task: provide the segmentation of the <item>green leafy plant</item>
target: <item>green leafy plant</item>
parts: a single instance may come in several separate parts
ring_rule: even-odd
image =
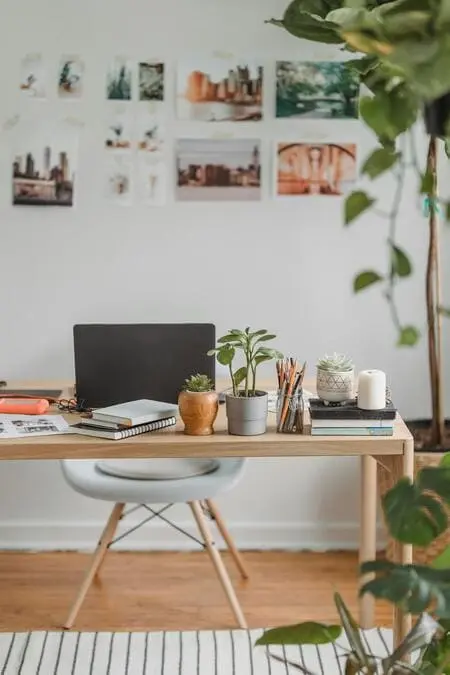
[[[212,381],[207,375],[203,374],[195,374],[186,379],[183,388],[185,391],[194,392],[208,392],[213,390],[214,388]]]
[[[243,396],[247,397],[256,395],[256,371],[258,366],[264,362],[284,357],[279,351],[264,345],[268,341],[275,339],[277,335],[271,334],[264,328],[253,332],[248,326],[244,331],[237,329],[233,329],[218,339],[218,346],[207,353],[211,356],[215,355],[219,363],[228,367],[234,396]],[[238,352],[242,354],[244,361],[244,365],[234,370],[234,360]],[[238,389],[243,382],[243,390]]]
[[[342,625],[326,625],[309,621],[295,625],[279,627],[266,631],[256,645],[321,644],[337,642],[343,630],[351,647],[346,653],[345,673],[349,675],[364,674],[403,675],[409,673],[424,675],[439,675],[450,673],[450,549],[446,549],[430,566],[411,564],[403,565],[384,560],[371,561],[361,565],[361,574],[373,576],[360,589],[360,595],[368,593],[375,597],[389,602],[406,612],[419,616],[413,628],[398,647],[387,657],[380,659],[369,655],[361,638],[356,622],[339,594],[335,593],[335,604]],[[382,501],[385,522],[392,537],[398,542],[420,546],[429,545],[449,527],[448,512],[445,507],[450,505],[450,452],[443,457],[439,467],[427,467],[419,471],[414,482],[404,478],[385,494]],[[402,662],[414,652],[417,657],[412,667]],[[301,664],[291,663],[299,671],[312,675]]]
[[[437,159],[439,142],[448,153],[450,149],[450,127],[448,117],[437,132],[433,120],[433,108],[442,96],[450,111],[450,0],[291,0],[282,18],[268,21],[299,38],[337,46],[351,58],[345,64],[356,73],[370,94],[360,96],[359,115],[374,134],[379,144],[364,161],[361,173],[372,181],[389,171],[394,175],[394,192],[390,208],[378,208],[376,197],[359,188],[347,197],[344,207],[344,221],[347,226],[370,209],[377,218],[385,218],[388,223],[386,242],[387,259],[385,270],[365,269],[356,275],[353,286],[355,293],[378,285],[387,301],[398,336],[398,346],[411,347],[419,341],[421,332],[418,328],[403,321],[396,299],[396,286],[413,273],[413,267],[407,252],[397,241],[397,225],[407,171],[410,167],[416,174],[418,200],[427,204],[429,237],[425,278],[427,331],[430,385],[432,405],[431,444],[437,447],[442,446],[444,437],[441,318],[450,314],[442,305],[440,286],[438,239],[438,209],[442,210],[450,220],[450,204],[438,198]],[[414,128],[417,121],[425,121],[430,130],[426,160],[421,165],[416,149]]]
[[[348,372],[354,370],[354,365],[351,359],[343,354],[339,354],[335,353],[332,355],[326,355],[317,361],[317,368],[327,371],[340,372]]]

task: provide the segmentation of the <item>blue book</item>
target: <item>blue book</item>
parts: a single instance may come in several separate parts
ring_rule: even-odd
[[[393,426],[389,427],[349,427],[345,428],[341,427],[334,427],[312,428],[311,431],[311,435],[316,436],[393,436]]]

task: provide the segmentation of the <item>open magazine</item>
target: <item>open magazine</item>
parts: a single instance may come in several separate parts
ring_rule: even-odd
[[[28,415],[0,414],[0,439],[17,438],[23,438],[31,436],[50,435],[67,433],[71,433],[69,425],[61,415]]]

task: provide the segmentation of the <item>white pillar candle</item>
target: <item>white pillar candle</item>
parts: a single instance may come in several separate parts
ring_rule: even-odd
[[[386,408],[386,376],[384,372],[379,370],[367,370],[359,373],[358,382],[358,389],[357,404],[358,408],[366,410],[377,410]]]

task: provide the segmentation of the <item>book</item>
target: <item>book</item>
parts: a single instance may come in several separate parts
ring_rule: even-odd
[[[349,427],[345,428],[339,427],[330,427],[326,428],[311,428],[311,435],[314,436],[393,436],[393,427]]]
[[[120,430],[105,429],[104,427],[96,427],[82,423],[78,423],[70,426],[70,430],[75,433],[85,435],[103,438],[111,440],[120,440],[142,434],[166,428],[176,424],[176,417],[169,417],[169,418],[157,420],[149,423],[137,425],[132,427]]]
[[[392,402],[388,402],[385,408],[380,410],[363,410],[357,407],[356,399],[353,400],[343,405],[326,405],[321,399],[313,398],[309,400],[311,419],[322,419],[333,420],[337,419],[344,420],[394,420],[396,416],[397,411]]]
[[[142,399],[97,409],[92,412],[92,420],[99,420],[103,422],[110,422],[128,427],[132,427],[170,417],[178,415],[178,406],[168,403],[146,399]]]
[[[371,420],[363,419],[311,419],[311,427],[316,429],[333,427],[334,428],[363,428],[367,427],[374,428],[393,428],[393,420],[387,419],[375,419]]]
[[[95,427],[99,427],[111,430],[120,430],[130,428],[125,425],[112,422],[107,422],[102,420],[98,420],[90,417],[85,419],[83,416],[82,423],[83,425]]]

